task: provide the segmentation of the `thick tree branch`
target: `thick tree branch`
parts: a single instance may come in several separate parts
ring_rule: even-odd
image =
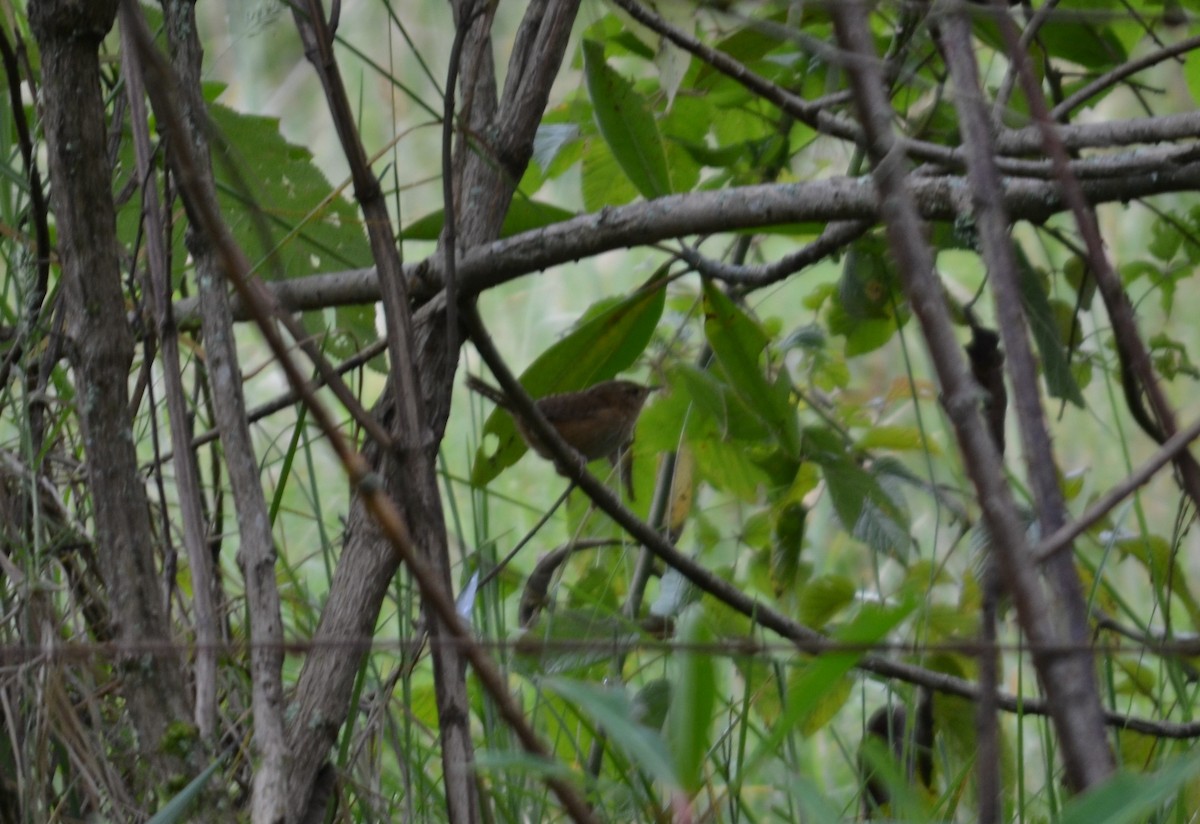
[[[878,221],[878,198],[867,178],[838,178],[804,183],[765,184],[675,195],[584,215],[542,228],[469,248],[457,261],[461,301],[520,277],[605,252],[691,236],[811,221]],[[292,311],[373,302],[380,299],[374,269],[361,269],[266,284],[284,307]],[[1084,195],[1093,204],[1120,202],[1158,194],[1200,189],[1200,159],[1116,179],[1079,181]],[[969,189],[960,177],[914,178],[909,182],[921,216],[927,220],[952,221],[970,212]],[[1065,209],[1057,182],[1022,179],[1004,180],[1004,204],[1009,213],[1022,220],[1039,223]],[[444,269],[438,255],[404,267],[415,298],[423,302],[436,296]],[[177,302],[175,311],[182,325],[194,319],[195,302],[187,299]],[[234,303],[235,318],[246,319],[245,310]],[[735,287],[740,276],[736,275],[729,280]]]
[[[251,306],[256,323],[293,390],[298,392],[337,455],[390,548],[412,573],[427,604],[448,629],[448,645],[468,657],[504,719],[530,754],[548,760],[549,752],[525,721],[523,713],[509,693],[507,682],[478,644],[471,639],[469,630],[459,617],[452,599],[439,580],[442,573],[422,557],[397,507],[385,491],[382,481],[366,460],[349,446],[331,412],[311,393],[280,332],[273,323],[273,308],[246,275],[250,268],[211,199],[196,196],[190,200],[196,225],[210,238],[224,273],[241,297]],[[590,810],[571,784],[551,772],[545,780],[575,821],[593,821]],[[172,166],[184,192],[192,192],[198,180],[198,171],[191,147],[185,144],[172,156]],[[171,97],[162,94],[168,83],[147,84],[157,115],[167,123],[178,124],[180,116]],[[133,32],[144,61],[151,62],[155,54],[148,30],[141,19],[131,15],[137,25]],[[347,644],[347,635],[335,639],[338,645]],[[275,652],[282,653],[282,645],[275,645]],[[167,71],[159,65],[157,72]]]
[[[455,159],[457,232],[465,248],[496,238],[514,191],[532,151],[532,141],[563,57],[578,2],[530,2],[518,31],[502,105],[498,110],[488,25],[474,24],[465,36],[461,52],[461,102],[459,114],[466,135],[487,137],[486,143],[459,142]],[[370,633],[398,561],[371,518],[364,499],[356,497],[348,519],[345,546],[317,632],[323,638],[359,637]],[[390,383],[376,407],[376,415],[394,428],[401,426],[413,394],[419,394],[425,408],[422,448],[432,450],[442,437],[459,353],[446,343],[459,337],[446,328],[445,303],[427,304],[413,319],[414,355],[421,366],[417,385],[405,389]],[[295,741],[324,757],[344,718],[362,651],[332,648],[306,660],[298,693],[297,719]],[[411,484],[377,448],[368,447],[367,456],[384,478],[385,488],[419,506],[411,492]],[[473,0],[453,2],[457,22],[469,19],[476,4]],[[443,532],[439,539],[421,543],[440,551],[445,564],[444,524],[427,524]],[[469,729],[469,709],[464,703],[460,716],[440,719]],[[403,289],[406,285],[395,271],[389,288]],[[393,300],[389,312],[396,315],[408,309]],[[453,656],[453,650],[442,652],[435,640],[437,657]],[[385,219],[377,230],[389,226]]]
[[[1017,253],[1010,235],[1010,220],[1003,204],[1000,175],[994,163],[990,127],[972,46],[972,32],[964,14],[951,12],[944,20],[940,39],[955,86],[954,98],[966,151],[982,253],[987,266],[1011,380],[1026,466],[1036,502],[1041,534],[1051,534],[1066,522],[1066,507],[1059,484],[1053,450],[1042,407],[1037,369],[1021,301]],[[1048,638],[1061,634],[1081,652],[1057,658],[1053,673],[1042,671],[1047,694],[1052,704],[1062,704],[1056,716],[1068,779],[1076,789],[1084,789],[1102,781],[1116,768],[1102,724],[1102,710],[1094,673],[1095,658],[1087,649],[1090,632],[1082,587],[1070,556],[1064,554],[1049,573],[1056,592],[1061,628],[1045,627]],[[1010,557],[1001,562],[1026,565],[1026,558]]]
[[[117,0],[84,3],[44,0],[29,6],[29,21],[40,50],[42,77],[42,116],[53,188],[51,194],[68,313],[69,356],[75,371],[78,410],[85,438],[87,478],[98,546],[97,557],[110,604],[117,644],[170,643],[155,567],[148,501],[137,468],[127,383],[132,356],[132,335],[126,320],[118,260],[110,166],[104,141],[106,130],[98,47],[114,22]],[[179,654],[143,659],[121,653],[115,659],[125,706],[139,740],[152,782],[160,786],[186,772],[184,760],[163,745],[173,724],[191,716]]]
[[[237,561],[244,580],[250,637],[256,642],[250,657],[255,750],[260,760],[254,775],[250,814],[255,824],[275,824],[283,819],[290,794],[287,771],[290,756],[285,735],[282,675],[284,640],[280,598],[275,579],[276,554],[270,519],[246,416],[239,362],[222,263],[211,234],[197,224],[192,210],[184,240],[195,264],[214,417],[220,434],[238,526]],[[173,64],[173,87],[155,90],[177,99],[180,119],[169,121],[157,111],[162,130],[169,136],[168,153],[172,158],[190,146],[195,176],[185,196],[193,210],[201,200],[214,212],[218,211],[208,140],[209,123],[201,89],[202,57],[194,6],[189,0],[167,0],[163,4],[166,33]],[[122,8],[122,26],[127,48],[138,53],[138,61],[153,59],[136,47],[133,28],[146,25],[133,5],[127,2]],[[187,438],[176,438],[176,453],[188,452]],[[164,75],[147,73],[161,81]]]
[[[451,562],[436,472],[436,437],[429,423],[418,378],[418,349],[406,279],[386,202],[357,129],[352,108],[333,49],[334,39],[320,0],[309,0],[303,10],[293,6],[293,16],[307,55],[320,81],[351,175],[366,226],[388,330],[389,376],[395,399],[388,433],[395,448],[385,459],[396,499],[426,563],[436,572],[440,594],[451,600]],[[473,824],[479,820],[478,799],[470,766],[474,760],[466,682],[466,660],[457,647],[438,642],[453,632],[427,600],[425,606],[431,639],[446,805],[451,823]],[[309,709],[321,707],[323,701],[335,702],[330,711],[344,718],[348,692],[329,694],[319,680],[301,676],[297,698],[298,712],[291,727],[292,747],[301,754],[292,773],[296,786],[308,786],[323,762],[332,743],[325,725],[313,725]],[[298,818],[308,805],[306,794],[298,793],[292,799],[291,814]],[[461,35],[456,40],[456,61],[461,45]],[[446,93],[453,99],[453,84]]]
[[[934,275],[933,260],[910,188],[916,183],[906,175],[904,149],[891,131],[892,108],[884,92],[867,18],[867,7],[862,0],[847,0],[833,9],[835,29],[840,44],[852,57],[848,65],[862,123],[869,137],[868,152],[874,165],[888,237],[909,302],[920,323],[942,390],[943,402],[955,432],[967,472],[975,488],[1000,575],[1016,607],[1020,626],[1035,649],[1065,641],[1035,570],[1028,563],[1028,546],[1012,495],[1004,481],[999,456],[981,416],[975,388],[955,337],[941,288]],[[1059,656],[1033,651],[1033,660],[1048,697],[1049,710],[1063,748],[1075,748],[1094,739],[1080,728],[1090,723],[1090,715],[1082,720],[1069,702],[1074,695],[1077,676],[1073,656]],[[1099,762],[1080,752],[1066,759],[1069,781],[1078,788],[1089,787],[1103,776],[1087,769]]]

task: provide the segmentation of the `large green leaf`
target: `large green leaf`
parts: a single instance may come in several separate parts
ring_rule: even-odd
[[[568,700],[606,731],[612,743],[653,778],[663,781],[670,787],[679,787],[679,781],[662,736],[638,722],[637,717],[640,711],[624,690],[597,686],[593,684],[559,678],[547,678],[541,682],[543,686]]]
[[[716,672],[712,653],[701,648],[713,641],[712,633],[705,623],[706,615],[700,605],[696,604],[685,610],[680,619],[676,635],[684,649],[676,655],[678,662],[678,676],[668,716],[669,734],[677,772],[687,793],[697,793],[703,785],[703,767],[711,741],[711,729],[716,700]]]
[[[583,40],[584,69],[587,85],[600,131],[624,173],[643,196],[649,199],[668,194],[672,191],[670,173],[660,133],[651,108],[628,81],[607,65],[602,44],[594,40]]]
[[[1080,389],[1071,371],[1066,349],[1057,320],[1045,288],[1036,272],[1022,253],[1018,250],[1019,260],[1021,301],[1037,347],[1048,392],[1051,396],[1069,401],[1082,409],[1086,405]]]
[[[639,191],[622,170],[610,147],[604,140],[594,137],[584,141],[581,156],[580,191],[585,210],[592,213],[600,211],[604,208],[628,204],[637,199]]]
[[[857,584],[848,577],[839,575],[824,575],[813,579],[805,585],[800,596],[798,619],[807,626],[822,629],[834,617],[854,601],[857,590]]]
[[[309,149],[290,143],[279,133],[279,119],[241,113],[219,104],[210,105],[210,116],[219,133],[228,161],[214,163],[222,210],[237,239],[266,278],[278,275],[293,278],[342,268],[367,266],[372,260],[358,210],[333,187],[314,163]],[[253,209],[260,209],[273,233],[272,248],[264,249],[254,224]],[[264,256],[274,252],[275,266],[267,265]]]
[[[804,430],[805,454],[821,467],[831,502],[845,530],[877,552],[905,557],[913,544],[909,532],[909,517],[901,494],[890,476],[874,473],[863,468],[847,451],[840,437],[827,429],[814,427]]]
[[[589,310],[588,317],[573,331],[540,355],[520,377],[522,385],[535,398],[554,393],[577,390],[611,378],[633,364],[645,349],[661,316],[665,299],[665,282],[657,273],[648,283],[629,297],[598,311]],[[482,443],[474,458],[471,481],[475,486],[485,485],[518,460],[527,449],[508,413],[497,409],[484,424]]]
[[[763,489],[769,486],[769,478],[746,448],[746,443],[732,442],[716,437],[705,437],[689,441],[699,476],[715,489],[726,491],[747,502],[759,499]]]
[[[212,102],[208,111],[214,130],[212,142],[219,207],[237,242],[246,253],[256,274],[264,278],[292,278],[367,266],[373,261],[357,208],[329,183],[307,148],[290,143],[281,135],[278,119],[242,113]],[[311,332],[327,336],[326,349],[337,355],[349,355],[361,342],[376,337],[372,306],[338,307],[333,330],[324,312],[306,312],[303,322]],[[140,200],[134,197],[118,212],[118,237],[131,248],[138,235]],[[176,232],[172,254],[176,281],[191,263],[181,232]],[[135,169],[131,141],[123,140],[118,169]],[[223,87],[210,84],[204,91],[209,100],[221,92]]]
[[[790,385],[784,373],[772,384],[759,362],[769,340],[768,336],[750,316],[743,311],[713,283],[706,281],[704,287],[705,335],[729,383],[749,406],[758,412],[778,440],[792,456],[798,457],[800,450],[799,430],[795,411],[790,400]]]
[[[1167,763],[1162,769],[1150,775],[1139,775],[1123,770],[1117,773],[1103,785],[1070,802],[1059,819],[1062,824],[1123,824],[1143,821],[1161,804],[1180,791],[1200,773],[1200,755],[1195,752]],[[1180,809],[1180,819],[1169,816],[1149,820],[1187,820],[1195,811]]]
[[[838,300],[830,303],[826,316],[829,332],[846,337],[845,354],[849,357],[865,354],[878,349],[892,339],[904,317],[901,293],[883,243],[877,238],[867,237],[854,244],[845,256],[837,292]]]
[[[1096,0],[1064,0],[1057,8],[1060,14],[1049,17],[1038,33],[1039,40],[1048,51],[1058,59],[1068,61],[1098,71],[1103,71],[1125,63],[1128,58],[1128,54],[1118,35],[1110,26],[1098,24],[1086,16],[1097,9]]]
[[[731,386],[711,371],[704,370],[687,363],[679,363],[672,367],[669,373],[672,386],[677,388],[688,401],[688,414],[702,416],[711,421],[713,429],[725,440],[756,442],[763,442],[770,437],[770,431],[761,416],[736,393]]]
[[[827,652],[813,659],[788,679],[786,711],[747,762],[746,772],[753,775],[761,761],[774,757],[783,741],[797,728],[807,728],[807,723],[816,713],[827,714],[827,700],[837,695],[845,695],[844,678],[862,657],[866,648],[881,641],[894,628],[911,613],[918,603],[915,598],[893,606],[866,602],[853,619],[834,634],[833,639],[847,645],[846,652]]]

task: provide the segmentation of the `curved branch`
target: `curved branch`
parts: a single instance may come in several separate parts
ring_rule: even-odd
[[[868,177],[783,184],[766,184],[675,195],[588,214],[471,248],[457,260],[461,301],[519,277],[609,251],[689,236],[802,222],[827,221],[878,221],[878,200]],[[376,271],[368,267],[265,284],[286,310],[299,311],[379,301]],[[1156,194],[1200,189],[1200,160],[1113,179],[1079,181],[1085,198],[1092,204],[1127,201]],[[910,182],[922,218],[951,221],[970,211],[969,193],[960,177],[913,178]],[[1057,182],[1008,178],[1004,182],[1005,205],[1011,215],[1032,222],[1042,222],[1065,208]],[[443,270],[439,255],[404,267],[414,297],[423,303],[437,298]],[[196,301],[184,298],[174,306],[180,326],[196,324]],[[233,308],[235,319],[247,320],[246,308],[235,300]]]
[[[1129,61],[1113,70],[1098,77],[1069,96],[1050,110],[1049,115],[1052,120],[1057,120],[1074,110],[1093,97],[1118,83],[1122,80],[1140,71],[1172,58],[1200,48],[1200,36],[1194,36],[1167,47],[1157,50],[1138,59]]]
[[[964,14],[951,14],[946,19],[939,39],[956,89],[955,104],[966,151],[982,255],[986,264],[1006,353],[1028,478],[1037,503],[1038,522],[1044,535],[1055,531],[1066,521],[1066,506],[1059,484],[1039,389],[1036,363],[1029,337],[1028,323],[1021,306],[1018,259],[1011,233],[1011,219],[998,195],[1002,183],[994,159],[990,126],[981,91],[982,86],[972,47],[972,30]],[[1071,559],[1064,557],[1046,571],[1056,593],[1056,610],[1042,610],[1042,617],[1058,622],[1062,626],[1031,629],[1031,621],[1022,615],[1021,624],[1030,637],[1063,637],[1081,648],[1078,653],[1054,661],[1034,655],[1048,698],[1056,707],[1055,720],[1069,782],[1078,789],[1090,788],[1112,772],[1116,767],[1099,720],[1102,710],[1094,673],[1095,657],[1088,645],[1089,631],[1083,589]],[[1026,564],[1026,558],[1011,555],[1012,545],[995,544],[1002,573],[1010,583],[1017,577],[1003,565]]]
[[[622,504],[616,495],[586,469],[579,458],[544,419],[529,396],[503,360],[473,305],[464,312],[463,322],[481,357],[516,408],[553,455],[556,468],[586,494],[595,505],[661,561],[680,572],[690,583],[746,617],[793,643],[799,651],[815,654],[831,650],[831,643],[826,636],[784,615],[708,569],[691,556],[681,552],[666,538]],[[977,685],[967,680],[875,654],[864,654],[856,666],[863,671],[974,701],[978,700],[980,692]],[[1200,737],[1200,722],[1186,723],[1158,722],[1108,711],[1104,716],[1106,725],[1171,739],[1190,739]],[[1046,701],[1005,693],[996,693],[996,707],[1008,712],[1042,716],[1050,714]],[[1062,648],[1056,647],[1047,651],[1061,655]]]
[[[778,282],[823,259],[856,240],[871,228],[872,223],[867,221],[847,221],[828,224],[820,236],[800,249],[770,263],[757,265],[739,264],[716,260],[701,255],[696,249],[685,244],[679,248],[678,255],[694,269],[706,277],[723,282],[743,292],[749,292]]]

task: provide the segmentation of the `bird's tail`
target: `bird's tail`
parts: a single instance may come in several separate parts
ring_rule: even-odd
[[[473,375],[467,375],[466,382],[468,388],[482,395],[492,401],[498,406],[508,408],[510,405],[507,398],[501,390],[487,383],[481,379]]]

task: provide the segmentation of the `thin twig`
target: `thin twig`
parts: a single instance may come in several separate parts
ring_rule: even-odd
[[[1093,97],[1130,76],[1138,72],[1162,62],[1200,48],[1200,36],[1194,36],[1171,45],[1154,51],[1137,59],[1131,60],[1100,76],[1076,91],[1049,110],[1049,117],[1053,120],[1058,120],[1080,106]]]
[[[1071,522],[1064,525],[1032,548],[1034,563],[1040,564],[1059,552],[1071,546],[1074,539],[1101,520],[1115,507],[1137,489],[1149,481],[1157,471],[1170,462],[1194,440],[1200,437],[1200,418],[1173,435],[1143,464],[1120,483],[1094,501],[1087,511]]]
[[[499,562],[489,570],[477,584],[477,588],[481,589],[499,575],[515,557],[541,529],[558,509],[567,499],[570,493],[574,488],[574,483],[570,482],[567,487],[547,510],[543,514],[535,524]]]

